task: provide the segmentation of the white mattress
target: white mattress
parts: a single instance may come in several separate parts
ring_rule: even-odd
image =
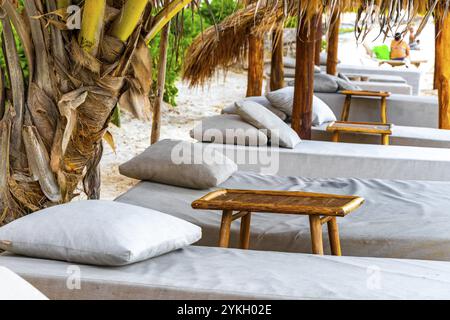
[[[449,182],[367,180],[344,178],[312,179],[304,178],[267,176],[246,172],[238,172],[219,187],[224,188],[256,189],[265,190],[298,190],[312,192],[363,196],[366,200],[362,208],[346,217],[338,219],[340,231],[343,255],[366,257],[384,257],[450,261],[450,186]],[[197,244],[205,246],[217,246],[221,216],[220,212],[215,211],[193,210],[190,203],[206,194],[208,190],[194,190],[147,182],[142,182],[134,188],[118,198],[118,201],[158,210],[189,221],[202,227],[203,239]],[[250,248],[258,250],[311,253],[309,222],[308,218],[304,216],[256,213],[252,216]],[[238,247],[239,221],[232,224],[232,246]],[[324,227],[325,252],[328,252],[327,231]]]
[[[225,154],[236,162],[240,170],[285,176],[320,177],[346,177],[415,180],[450,181],[450,149],[410,147],[326,142],[322,141],[309,141],[305,140],[293,149],[262,147],[251,147],[216,144],[203,144],[205,148],[213,148]]]
[[[298,254],[248,251],[200,247],[188,247],[188,248],[126,267],[114,267],[74,266],[68,263],[15,256],[0,256],[0,265],[6,266],[26,279],[52,299],[450,299],[450,263],[422,261],[343,257],[317,256]],[[77,280],[73,275],[81,275],[78,289]],[[67,283],[71,284],[72,290],[68,288]]]
[[[0,301],[7,300],[48,300],[45,296],[30,284],[10,270],[0,265]]]
[[[450,148],[450,130],[444,130],[432,128],[401,126],[394,125],[392,129],[392,134],[390,137],[390,144],[400,146],[426,147],[435,148]],[[381,135],[357,134],[340,133],[340,142],[352,143],[381,144]],[[329,124],[325,124],[317,127],[313,127],[313,140],[331,141],[332,134],[326,131]]]

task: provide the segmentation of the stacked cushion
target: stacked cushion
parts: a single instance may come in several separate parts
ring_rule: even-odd
[[[211,143],[226,144],[252,146],[265,146],[268,142],[268,138],[265,133],[252,125],[242,120],[240,116],[236,114],[224,114],[222,115],[209,117],[204,119],[190,132],[190,136],[198,141]]]
[[[263,106],[279,117],[281,119],[284,121],[287,120],[287,115],[280,110],[273,107],[270,102],[266,97],[262,96],[256,96],[254,97],[247,97],[242,100],[245,101],[252,101],[257,103]],[[238,113],[237,112],[236,105],[235,103],[233,104],[228,106],[223,109],[222,112],[224,114],[233,114],[237,115]]]
[[[293,110],[294,92],[294,87],[287,87],[282,89],[268,93],[266,96],[273,106],[274,107],[281,110],[285,113],[291,118]],[[319,126],[327,122],[337,121],[336,117],[331,109],[318,97],[314,96],[313,107],[313,126]]]
[[[266,130],[273,146],[279,146],[287,148],[293,148],[301,142],[301,141],[296,132],[284,122],[274,114],[264,107],[252,101],[241,101],[236,104],[238,113],[243,119],[257,128],[264,130]]]

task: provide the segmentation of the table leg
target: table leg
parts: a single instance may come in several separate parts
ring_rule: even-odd
[[[389,135],[385,134],[383,135],[382,136],[382,143],[383,145],[387,145],[391,144],[389,142],[390,138],[389,140]]]
[[[384,124],[388,123],[387,122],[387,102],[386,97],[382,97],[381,100],[381,122]]]
[[[332,137],[332,142],[339,142],[340,135],[339,131],[334,131]]]
[[[226,248],[230,247],[229,246],[230,236],[230,232],[232,220],[233,211],[231,210],[224,210],[223,212],[221,226],[220,230],[219,247]]]
[[[320,216],[316,215],[311,215],[309,216],[310,224],[311,240],[312,244],[312,253],[315,254],[322,255],[324,254],[323,247],[322,226]]]
[[[351,102],[352,96],[350,95],[346,95],[345,101],[341,117],[341,121],[348,121],[349,117]]]
[[[341,250],[339,232],[337,221],[336,217],[333,217],[332,219],[327,222],[328,231],[330,243],[331,251],[332,255],[338,256],[342,256]]]
[[[251,212],[250,211],[249,213],[241,218],[240,240],[240,248],[243,249],[249,249],[250,237],[251,214]]]

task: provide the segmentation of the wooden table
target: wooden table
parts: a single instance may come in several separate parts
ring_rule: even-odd
[[[341,121],[348,121],[350,112],[351,102],[353,96],[364,97],[377,97],[381,99],[381,122],[385,124],[387,123],[387,98],[390,97],[391,93],[382,91],[377,91],[355,90],[345,90],[343,91],[339,91],[339,93],[345,95],[346,97],[341,117]]]
[[[362,134],[377,134],[381,135],[381,143],[384,145],[389,145],[389,138],[392,133],[392,124],[375,123],[367,122],[347,122],[337,121],[332,123],[327,127],[327,131],[333,133],[332,140],[334,142],[339,142],[340,134],[342,132]]]
[[[289,191],[234,190],[223,189],[211,193],[192,203],[193,209],[214,210],[223,210],[220,232],[219,246],[229,248],[231,223],[241,218],[240,241],[240,248],[249,249],[251,217],[252,213],[263,213],[305,215],[309,216],[312,247],[312,253],[323,255],[322,225],[327,224],[332,255],[341,256],[341,250],[337,220],[336,217],[344,217],[359,208],[365,200],[360,197]]]

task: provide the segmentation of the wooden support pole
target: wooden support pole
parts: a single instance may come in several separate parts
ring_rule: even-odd
[[[332,14],[331,18],[330,25],[328,40],[327,66],[327,73],[331,75],[337,75],[338,53],[339,34],[340,24],[340,12],[336,9]]]
[[[284,79],[284,66],[283,55],[284,57],[283,29],[273,32],[272,41],[272,48],[271,69],[270,86],[270,90],[273,91],[283,88],[285,86]]]
[[[439,107],[439,127],[442,129],[450,129],[450,15],[448,14],[444,17],[442,17],[440,34],[436,42],[438,55],[436,59],[437,61],[439,70],[437,74],[438,76]]]
[[[299,31],[297,32],[296,59],[295,85],[294,90],[294,99],[292,121],[292,127],[299,135],[303,139],[311,140],[312,115],[312,111],[314,91],[314,55],[315,43],[314,39],[315,32],[313,28],[313,22],[302,19],[299,18]]]
[[[315,44],[315,64],[316,66],[320,66],[320,56],[322,48],[323,28],[322,15],[318,13],[317,18],[316,25]]]
[[[439,62],[441,59],[439,58],[440,50],[437,49],[439,48],[438,39],[439,35],[440,37],[441,23],[438,16],[435,16],[435,55],[434,76],[434,83],[433,88],[438,90],[439,86],[439,75],[440,69]]]
[[[254,96],[260,96],[262,95],[264,71],[264,39],[253,35],[249,36],[248,55],[248,74],[247,93],[247,97]]]
[[[157,93],[155,103],[153,107],[152,125],[151,136],[151,144],[154,144],[158,142],[160,138],[161,120],[161,108],[163,103],[165,88],[166,79],[167,59],[168,48],[170,31],[170,21],[163,29],[161,33],[160,46],[159,59],[158,70],[158,74]]]

